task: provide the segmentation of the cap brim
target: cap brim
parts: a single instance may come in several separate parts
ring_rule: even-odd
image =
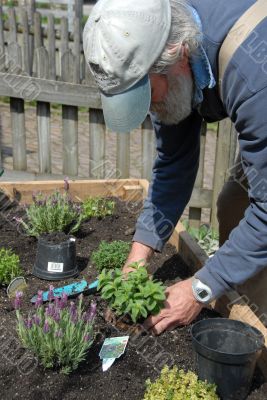
[[[126,133],[138,127],[145,119],[149,111],[151,99],[151,89],[149,77],[147,75],[132,87],[126,91],[122,93],[111,95],[101,93],[101,99],[105,121],[108,128],[115,132],[122,133]]]

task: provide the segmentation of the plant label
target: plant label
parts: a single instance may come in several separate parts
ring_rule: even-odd
[[[46,269],[50,272],[63,272],[64,263],[48,262],[48,269]]]
[[[99,356],[102,360],[102,369],[104,372],[107,371],[117,358],[121,357],[122,354],[124,354],[129,338],[129,336],[124,336],[122,337],[117,337],[109,338],[105,339],[105,340],[100,351]]]
[[[12,280],[7,288],[7,294],[9,298],[15,297],[17,291],[19,291],[23,292],[27,288],[27,284],[24,278],[22,277],[17,277]]]

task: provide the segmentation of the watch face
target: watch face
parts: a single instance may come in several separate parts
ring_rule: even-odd
[[[198,294],[201,299],[205,299],[208,295],[208,292],[206,290],[202,290],[198,292]]]

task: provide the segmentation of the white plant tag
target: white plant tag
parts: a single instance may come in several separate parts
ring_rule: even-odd
[[[63,272],[63,269],[64,263],[48,262],[48,272]]]

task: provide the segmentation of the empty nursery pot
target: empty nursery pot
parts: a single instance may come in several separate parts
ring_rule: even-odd
[[[260,355],[264,345],[264,337],[260,331],[245,323],[225,318],[214,318],[200,321],[193,325],[191,332],[193,343],[193,347],[196,353],[198,375],[201,380],[206,380],[210,383],[216,383],[218,394],[222,400],[242,400],[246,398],[250,389],[257,359]]]
[[[39,278],[49,280],[60,280],[73,277],[77,275],[78,271],[76,263],[76,239],[63,233],[58,233],[56,234],[50,234],[43,236],[38,239],[37,253],[35,263],[33,269],[33,274]]]

